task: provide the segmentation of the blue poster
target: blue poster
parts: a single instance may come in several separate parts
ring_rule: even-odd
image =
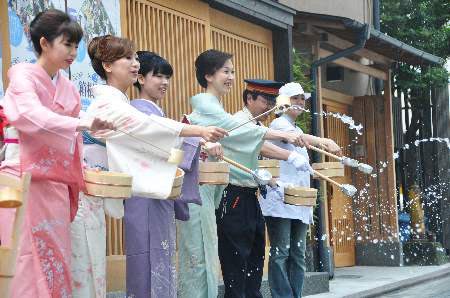
[[[30,23],[38,13],[46,9],[51,8],[59,9],[65,11],[65,0],[32,0],[34,1],[26,0],[8,0],[8,9],[9,29],[11,53],[11,64],[15,64],[21,62],[30,62],[32,63],[36,61],[36,57],[29,34],[29,25]]]
[[[70,69],[70,73],[71,79],[80,92],[83,110],[85,110],[90,103],[92,98],[91,87],[96,84],[104,83],[102,79],[95,73],[91,65],[91,62],[87,52],[87,47],[90,40],[94,37],[108,34],[120,36],[121,32],[120,27],[120,7],[119,0],[67,0],[67,11],[69,15],[80,23],[84,32],[83,38],[79,45],[77,57]]]

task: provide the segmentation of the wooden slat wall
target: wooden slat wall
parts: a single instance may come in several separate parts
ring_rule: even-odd
[[[213,48],[233,54],[233,62],[236,76],[234,86],[230,93],[223,100],[225,108],[229,113],[234,113],[242,108],[243,104],[242,97],[242,93],[245,87],[244,79],[249,78],[257,78],[268,79],[272,77],[270,67],[272,59],[270,47],[265,44],[252,41],[234,34],[229,33],[217,28],[212,27],[211,31]]]
[[[358,139],[358,145],[362,146],[365,150],[364,156],[356,157],[359,161],[373,166],[376,177],[369,175],[365,175],[355,172],[354,179],[355,185],[359,190],[366,189],[367,193],[356,197],[354,201],[355,212],[357,215],[355,219],[356,234],[362,236],[362,241],[381,240],[386,240],[390,237],[394,237],[398,231],[397,224],[397,212],[395,192],[395,178],[392,167],[393,162],[392,127],[390,120],[390,116],[391,110],[384,97],[378,96],[355,97],[353,108],[355,121],[362,124],[364,128],[364,135]],[[383,166],[383,162],[387,164],[387,167]],[[391,137],[385,138],[391,134]]]
[[[170,84],[169,89],[165,98],[161,103],[163,109],[170,118],[178,120],[183,116],[181,115],[190,113],[189,98],[202,90],[196,81],[195,74],[194,61],[197,56],[206,49],[207,36],[206,35],[206,25],[204,21],[189,16],[148,1],[142,0],[125,1],[126,13],[125,20],[127,21],[125,35],[135,42],[138,50],[147,50],[156,52],[169,61],[172,65],[174,69],[174,74]],[[131,98],[137,98],[137,93],[134,87],[131,93]]]
[[[120,219],[116,219],[106,216],[106,229],[107,233],[106,238],[107,239],[106,248],[107,249],[106,254],[107,256],[116,255],[125,255],[124,246],[124,241],[125,243],[123,228],[123,221]]]
[[[11,63],[10,47],[9,40],[9,33],[8,10],[8,6],[7,1],[0,1],[0,44],[2,55],[2,65],[0,65],[2,73],[3,87],[5,91],[8,83],[7,76],[7,72]]]
[[[369,234],[370,224],[369,219],[370,215],[369,208],[369,200],[370,196],[363,193],[360,196],[358,192],[358,195],[353,202],[353,204],[355,215],[355,226],[356,236],[365,239],[369,239]],[[353,108],[353,118],[356,123],[363,123],[364,120],[363,116],[366,112],[363,100],[354,100],[352,108]],[[368,183],[366,175],[358,171],[354,171],[354,186],[360,190],[364,188],[366,183]],[[358,138],[358,145],[364,148],[366,143],[365,140],[366,127],[364,127],[364,135]]]
[[[335,185],[331,185],[327,182],[327,196],[329,209],[329,217],[331,228],[330,234],[331,238],[331,243],[334,248],[334,259],[336,267],[352,266],[355,265],[355,247],[354,226],[352,200],[344,195]],[[350,136],[348,126],[338,119],[331,116],[329,116],[323,119],[324,123],[324,136],[333,139],[343,149],[343,153],[346,157],[351,155],[350,148]],[[349,106],[344,104],[330,101],[324,99],[323,111],[350,115]],[[334,178],[340,183],[347,183],[351,184],[351,169],[345,166],[345,177]],[[326,161],[331,161],[327,156]]]
[[[121,5],[122,31],[124,36],[134,41],[138,50],[147,50],[156,52],[169,61],[175,70],[166,97],[161,103],[163,109],[168,117],[177,120],[181,119],[182,115],[190,113],[189,97],[202,91],[196,80],[194,61],[199,54],[210,47],[234,54],[233,61],[236,72],[236,79],[231,93],[224,98],[224,108],[232,114],[243,107],[242,94],[244,87],[243,78],[250,78],[273,79],[273,59],[271,37],[271,31],[249,23],[213,9],[209,9],[209,14],[205,12],[205,4],[200,1],[190,0],[183,0],[182,4],[176,1],[122,0]],[[124,255],[124,237],[122,220],[117,220],[107,217],[107,255]],[[130,98],[137,98],[137,91],[133,88],[129,92]]]

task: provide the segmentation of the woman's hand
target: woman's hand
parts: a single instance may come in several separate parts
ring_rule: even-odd
[[[113,123],[106,120],[103,120],[97,117],[92,119],[86,117],[81,119],[77,128],[77,132],[78,131],[88,130],[94,132],[104,130],[114,130],[114,126]]]
[[[215,143],[207,142],[204,144],[204,148],[205,150],[208,154],[210,156],[217,157],[215,158],[222,159],[223,157],[223,153],[224,155],[223,149],[220,143]]]
[[[202,137],[205,141],[214,143],[218,141],[226,136],[228,136],[228,132],[225,130],[221,128],[213,126],[209,126],[207,127],[203,127],[202,133],[201,135]]]

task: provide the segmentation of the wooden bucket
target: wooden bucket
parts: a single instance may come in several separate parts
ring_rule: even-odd
[[[271,173],[272,177],[274,178],[278,178],[280,175],[280,162],[279,160],[271,159],[268,159],[264,160],[258,160],[259,165],[259,169],[263,169],[266,170]]]
[[[305,187],[297,186],[293,186],[291,187],[286,187],[284,190],[284,200],[285,204],[300,206],[315,206],[317,197],[317,189]]]
[[[23,203],[24,198],[23,197],[27,192],[31,179],[31,173],[23,173],[21,177],[18,177],[10,174],[4,173],[0,173],[0,208],[16,208],[20,207]]]
[[[344,166],[341,162],[324,162],[322,163],[313,163],[312,166],[313,169],[326,176],[331,178],[336,177],[344,177],[345,173]],[[318,178],[315,174],[313,178]]]
[[[229,179],[230,167],[228,163],[222,162],[199,162],[199,184],[225,185],[229,185]]]
[[[84,170],[84,178],[87,192],[86,194],[90,196],[108,198],[126,199],[131,197],[132,191],[132,176],[123,173],[115,172],[104,171],[88,170]]]
[[[181,194],[182,187],[184,176],[185,174],[183,170],[179,168],[177,168],[176,175],[173,183],[172,190],[168,198],[166,199],[176,200]]]

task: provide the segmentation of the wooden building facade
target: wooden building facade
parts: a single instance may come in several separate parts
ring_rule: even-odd
[[[345,155],[373,166],[374,170],[372,175],[366,175],[354,170],[347,169],[345,177],[336,179],[340,182],[353,184],[359,191],[355,197],[349,198],[342,194],[338,188],[327,183],[321,183],[322,203],[325,211],[321,214],[327,237],[316,234],[319,241],[323,240],[332,257],[330,261],[337,267],[360,265],[398,266],[403,264],[402,246],[399,240],[395,165],[394,154],[393,97],[391,69],[395,62],[402,62],[414,65],[442,63],[442,59],[413,48],[370,27],[370,19],[362,23],[350,18],[313,13],[306,11],[297,11],[294,21],[293,36],[293,47],[314,64],[319,64],[316,80],[316,99],[318,108],[317,113],[332,112],[351,116],[356,124],[362,124],[362,135],[358,135],[355,130],[350,130],[348,125],[331,116],[319,118],[319,135],[332,138],[342,147]],[[337,80],[326,79],[330,67],[342,69],[342,76]],[[303,4],[297,4],[292,1],[281,1],[293,8],[301,9]],[[375,79],[383,82],[384,89],[377,92],[374,82]],[[332,264],[324,271],[333,272]],[[320,66],[320,61],[328,61]]]
[[[172,64],[174,72],[166,97],[162,102],[162,107],[171,119],[180,120],[184,114],[189,114],[191,110],[189,100],[191,96],[202,91],[195,78],[194,60],[199,54],[207,49],[213,48],[233,54],[233,62],[235,69],[235,82],[231,92],[223,100],[225,108],[231,114],[243,108],[242,93],[246,85],[243,80],[247,78],[274,79],[289,81],[292,76],[291,63],[292,44],[291,35],[295,11],[272,1],[252,1],[248,0],[234,1],[211,0],[207,1],[191,0],[119,0],[119,8],[121,36],[129,38],[135,42],[137,50],[149,50],[160,54]],[[125,267],[123,221],[107,217],[108,291],[124,290],[125,286]],[[2,64],[3,82],[6,90],[7,83],[6,74],[11,62],[8,16],[8,4],[3,0],[0,5],[0,19],[2,26]],[[130,98],[136,97],[136,90],[129,89]]]

